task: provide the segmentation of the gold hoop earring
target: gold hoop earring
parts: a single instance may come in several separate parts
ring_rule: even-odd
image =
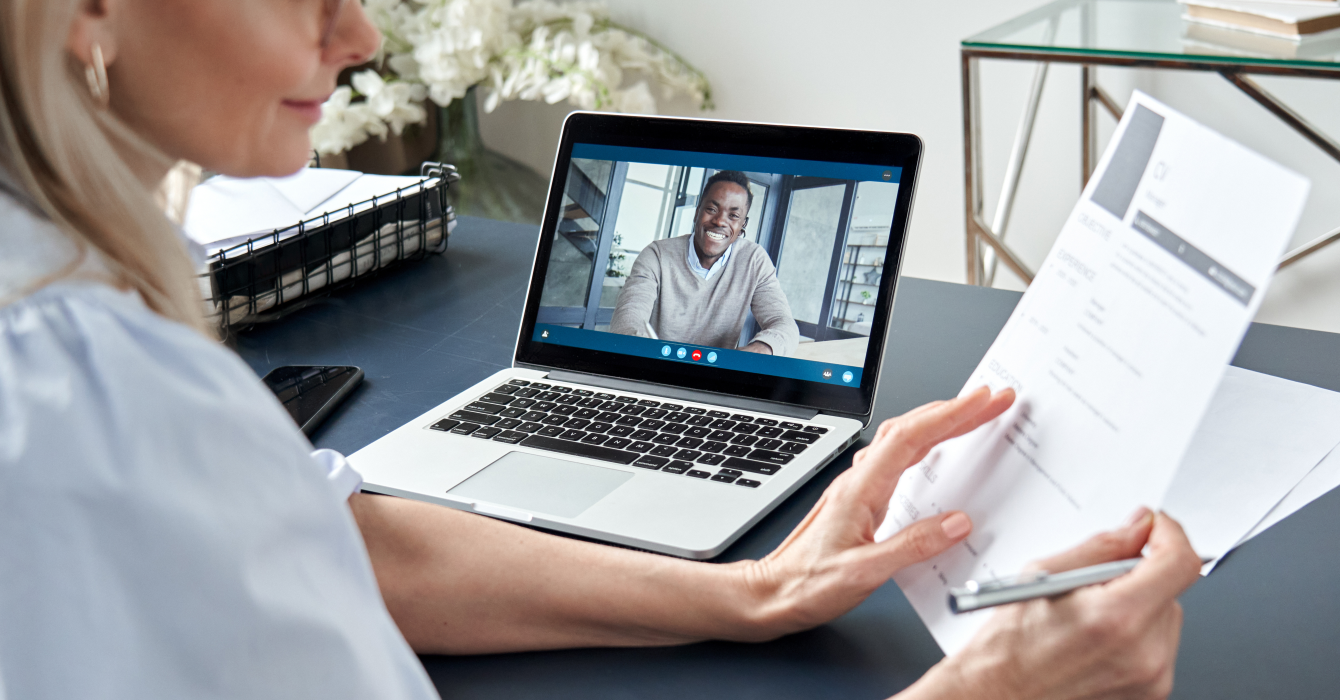
[[[95,102],[104,108],[109,104],[110,96],[110,91],[103,52],[99,44],[94,42],[91,47],[92,65],[86,66],[85,77],[91,94]]]

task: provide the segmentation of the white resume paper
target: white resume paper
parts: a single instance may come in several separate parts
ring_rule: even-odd
[[[943,444],[903,475],[876,539],[885,539],[916,520],[945,511],[964,510],[976,526],[967,540],[936,558],[902,571],[894,578],[947,654],[960,650],[993,611],[952,615],[946,603],[948,588],[1015,575],[1028,562],[1069,548],[1102,531],[1116,527],[1138,506],[1158,507],[1235,351],[1260,304],[1267,285],[1302,213],[1309,182],[1140,93],[1136,93],[1097,169],[1029,289],[963,390],[1015,388],[1019,399],[1004,415],[970,434]]]

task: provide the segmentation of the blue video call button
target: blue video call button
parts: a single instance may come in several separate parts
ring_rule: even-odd
[[[676,352],[676,356],[680,359],[685,359],[687,355],[687,350],[681,346]]]

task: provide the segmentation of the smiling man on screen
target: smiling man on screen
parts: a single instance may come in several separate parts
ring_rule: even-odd
[[[747,176],[737,171],[720,171],[706,181],[696,210],[693,234],[654,241],[638,255],[617,302],[610,328],[611,332],[703,346],[736,348],[750,311],[761,329],[739,350],[783,356],[792,355],[799,341],[799,331],[766,250],[742,237],[752,199]]]

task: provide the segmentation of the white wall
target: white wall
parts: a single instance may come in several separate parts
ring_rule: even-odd
[[[713,83],[717,107],[708,117],[912,132],[926,141],[926,154],[903,272],[912,276],[963,282],[963,164],[959,40],[1041,5],[1040,0],[962,0],[916,3],[905,0],[756,0],[652,2],[648,0],[608,0],[614,19],[651,34],[706,72]],[[1100,70],[1100,81],[1121,103],[1137,87],[1313,179],[1313,192],[1294,244],[1300,244],[1340,225],[1340,167],[1217,75],[1113,69]],[[1010,239],[1033,267],[1043,258],[1080,191],[1078,67],[1052,66],[1034,139],[1010,226]],[[1340,249],[1339,245],[1279,274],[1258,320],[1340,332]],[[988,222],[1033,69],[1029,63],[985,62],[982,81]],[[548,174],[566,106],[508,102],[481,121],[485,143]],[[1340,82],[1262,77],[1260,83],[1325,131],[1340,139]],[[661,103],[662,113],[699,115],[691,103]],[[1018,282],[1001,273],[997,286],[1020,288]],[[1113,123],[1101,116],[1104,145]]]

